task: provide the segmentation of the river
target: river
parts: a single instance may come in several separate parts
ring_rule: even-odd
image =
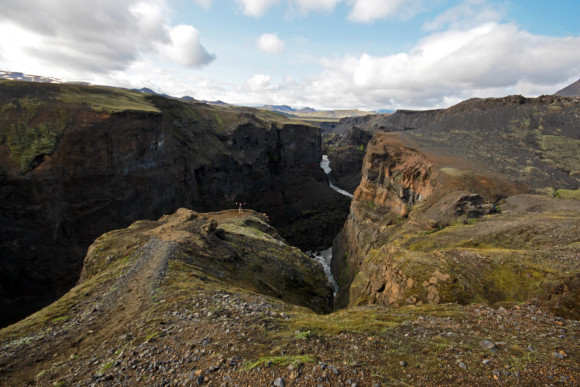
[[[332,285],[334,289],[334,296],[336,296],[338,289],[338,285],[335,279],[332,274],[330,267],[332,258],[332,247],[325,250],[317,252],[309,251],[305,253],[322,264],[325,273],[329,281]],[[323,155],[320,164],[320,166],[324,171],[327,175],[331,173],[330,161],[327,155]],[[353,198],[353,195],[346,191],[336,186],[329,181],[330,187],[336,191],[350,198]]]
[[[330,161],[327,155],[323,155],[320,163],[320,167],[324,170],[327,175],[329,175],[332,169],[330,167]],[[346,191],[336,186],[329,180],[329,184],[331,188],[340,193],[350,198],[353,198],[353,195]]]

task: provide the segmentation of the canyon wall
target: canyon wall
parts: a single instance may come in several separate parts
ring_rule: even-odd
[[[578,170],[580,135],[580,104],[578,100],[554,97],[531,99],[509,97],[504,99],[471,100],[440,113],[436,122],[422,129],[393,133],[377,133],[369,144],[364,158],[361,183],[357,189],[346,224],[334,243],[332,269],[340,287],[336,303],[338,307],[365,304],[401,305],[452,302],[509,302],[532,301],[563,315],[576,316],[580,302],[580,269],[578,265],[580,234],[580,202],[553,198],[557,189],[576,190],[580,185]],[[556,143],[564,145],[557,154],[552,147]],[[528,194],[541,192],[544,196]]]
[[[348,201],[328,187],[327,178],[319,166],[321,155],[321,140],[318,128],[291,121],[279,115],[250,109],[213,107],[199,103],[186,103],[161,97],[103,87],[1,82],[0,87],[0,198],[0,251],[1,263],[0,286],[2,323],[16,319],[53,300],[71,287],[78,278],[86,249],[96,237],[109,230],[124,227],[138,219],[154,219],[183,207],[203,211],[233,208],[240,201],[246,207],[266,213],[290,243],[305,248],[327,247],[342,225],[348,209]]]

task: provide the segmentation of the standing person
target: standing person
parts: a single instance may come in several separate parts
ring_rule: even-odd
[[[239,213],[240,214],[244,213],[243,212],[242,206],[246,204],[246,203],[237,202],[234,204],[238,205]]]

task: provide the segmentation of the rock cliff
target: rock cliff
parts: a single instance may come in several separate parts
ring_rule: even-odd
[[[436,121],[424,128],[396,133],[377,133],[368,145],[363,165],[362,180],[355,193],[348,219],[333,248],[333,272],[339,283],[338,306],[369,304],[397,305],[454,302],[465,304],[473,302],[490,303],[532,301],[562,315],[578,317],[580,278],[579,255],[580,203],[553,198],[554,191],[561,188],[573,190],[580,186],[578,167],[580,151],[580,100],[552,96],[530,99],[515,96],[501,99],[470,100],[439,113]],[[542,193],[552,196],[523,195],[531,192]]]
[[[342,287],[338,300],[349,307],[330,313],[331,289],[318,264],[284,241],[261,212],[229,210],[204,213],[181,209],[155,220],[140,220],[127,227],[102,234],[88,249],[78,284],[55,302],[14,324],[0,330],[0,385],[241,385],[245,386],[286,385],[484,385],[494,382],[515,385],[579,384],[580,372],[578,365],[580,322],[561,316],[578,316],[580,202],[524,193],[535,189],[548,193],[544,182],[492,172],[485,157],[463,158],[470,145],[462,135],[445,150],[438,138],[450,135],[443,128],[411,137],[412,131],[379,134],[369,143],[363,165],[363,176],[344,229],[336,241],[334,270]],[[199,117],[196,122],[174,118],[183,106],[163,99],[150,106],[150,97],[123,94],[141,105],[141,111],[122,113],[139,116],[145,108],[153,108],[150,118],[170,119],[168,140],[180,143],[170,148],[180,158],[180,147],[196,147],[194,138],[204,142],[195,149],[223,161],[223,154],[207,144],[250,141],[256,137],[232,137],[240,128],[225,115],[241,113],[237,110],[207,110],[185,105]],[[55,154],[49,130],[33,136],[37,148],[19,148],[13,133],[3,139],[13,153],[25,155],[15,169],[32,168],[23,175],[38,173]],[[539,144],[522,148],[521,135],[512,137],[513,154],[552,155]],[[557,165],[574,165],[571,158],[561,158],[558,164],[549,156],[545,173],[561,171],[576,180],[573,171],[565,172]],[[254,122],[243,129],[282,137],[280,122],[268,131]],[[554,192],[558,198],[580,198],[579,192],[572,183]],[[272,123],[273,118],[254,111],[245,118]],[[236,158],[241,164],[252,148],[240,147]],[[202,125],[220,129],[215,143]],[[137,171],[143,184],[150,184],[154,169],[145,174]],[[574,130],[560,127],[559,135],[573,139]],[[480,125],[474,133],[474,142],[486,137]],[[209,187],[210,174],[199,180],[199,187]],[[163,164],[171,178],[173,164]],[[497,157],[505,158],[500,146]],[[306,210],[300,220],[312,215]],[[133,133],[128,123],[123,130]]]
[[[217,107],[195,102],[187,103],[162,97],[124,90],[92,86],[37,84],[6,81],[0,83],[0,251],[2,269],[0,273],[0,313],[2,324],[13,321],[55,299],[73,285],[78,278],[86,249],[97,236],[111,229],[125,227],[137,219],[153,219],[182,207],[208,211],[236,207],[235,202],[245,203],[244,207],[266,212],[285,238],[295,245],[311,249],[330,245],[332,237],[339,231],[348,210],[348,201],[329,188],[326,176],[320,168],[321,142],[319,129],[293,121],[279,115],[252,109]]]
[[[329,156],[330,164],[332,171],[330,177],[333,183],[353,194],[361,180],[362,161],[364,156],[367,144],[376,131],[389,132],[396,132],[417,129],[437,121],[442,110],[417,111],[405,110],[399,110],[392,114],[379,114],[360,117],[352,117],[341,119],[338,123],[331,126],[323,125],[323,146],[325,153]]]

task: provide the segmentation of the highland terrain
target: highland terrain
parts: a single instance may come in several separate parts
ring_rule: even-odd
[[[0,254],[3,269],[0,275],[0,321],[5,324],[11,316],[21,317],[56,299],[74,285],[82,268],[82,260],[89,245],[103,232],[127,226],[138,219],[155,219],[183,207],[206,211],[233,208],[239,203],[256,210],[268,213],[272,222],[293,245],[309,250],[330,247],[348,212],[349,200],[329,188],[326,176],[319,166],[321,153],[319,129],[274,113],[247,108],[217,107],[193,101],[188,103],[155,95],[107,87],[4,81],[0,84],[0,170],[2,206],[0,214]]]
[[[27,311],[38,311],[0,331],[0,385],[148,385],[279,386],[496,385],[577,385],[580,381],[580,200],[580,98],[572,96],[511,97],[467,100],[448,109],[346,118],[319,127],[268,111],[179,100],[133,91],[90,86],[35,84],[0,81],[1,281],[2,315],[7,325]],[[334,290],[321,265],[301,250],[321,250],[333,244],[332,272],[339,286]],[[354,194],[352,201],[332,189],[320,164],[324,148],[330,159],[330,181]]]

